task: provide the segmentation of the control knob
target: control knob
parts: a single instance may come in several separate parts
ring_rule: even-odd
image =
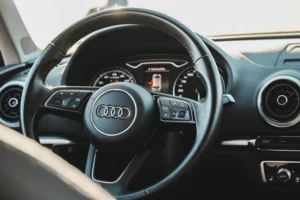
[[[289,181],[291,179],[291,175],[292,175],[290,171],[288,169],[284,168],[280,168],[277,173],[277,178],[279,181],[284,183],[285,182]]]

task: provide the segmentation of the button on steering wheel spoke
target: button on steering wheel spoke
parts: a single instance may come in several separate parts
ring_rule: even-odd
[[[167,96],[164,95],[160,96],[156,96],[160,114],[160,120],[165,123],[184,123],[191,124],[195,123],[193,113],[193,107],[190,101],[184,98],[172,96]]]
[[[84,104],[93,93],[96,89],[97,88],[85,87],[56,87],[58,88],[54,88],[52,93],[45,103],[43,107],[49,109],[62,111],[82,113],[82,109],[84,105]]]

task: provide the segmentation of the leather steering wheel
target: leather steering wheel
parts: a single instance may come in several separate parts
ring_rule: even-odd
[[[96,149],[109,153],[117,154],[126,152],[136,154],[124,172],[121,179],[113,183],[101,183],[101,185],[118,198],[134,199],[149,195],[166,187],[183,176],[202,160],[212,146],[216,137],[222,111],[222,88],[217,67],[213,58],[205,44],[197,35],[184,25],[176,20],[161,13],[145,9],[133,8],[123,8],[102,11],[82,19],[65,30],[50,43],[41,54],[34,64],[28,76],[23,92],[21,103],[21,126],[24,135],[38,141],[37,123],[41,110],[45,112],[50,110],[58,115],[65,112],[80,114],[87,130],[87,137]],[[205,99],[199,102],[184,98],[160,93],[151,92],[138,85],[123,83],[110,84],[99,89],[94,87],[69,86],[49,87],[45,84],[45,79],[50,70],[62,60],[71,46],[81,38],[95,31],[108,27],[123,24],[134,24],[155,29],[175,38],[187,51],[196,71],[200,73],[205,85],[207,95]],[[196,137],[190,152],[176,169],[166,177],[153,185],[138,191],[128,191],[126,187],[137,169],[141,166],[146,157],[146,153],[143,150],[155,134],[155,128],[161,124],[173,126],[175,124],[188,123],[196,126]],[[82,93],[87,102],[77,109],[59,108],[53,106],[53,97],[62,92]],[[164,115],[165,106],[170,107],[174,106],[180,111],[184,111],[186,115],[183,119],[169,117]],[[109,109],[119,112],[122,107],[121,119],[106,116]],[[91,170],[87,170],[85,175],[92,176]],[[90,154],[95,155],[95,149],[91,149]],[[86,163],[88,167],[92,163]]]

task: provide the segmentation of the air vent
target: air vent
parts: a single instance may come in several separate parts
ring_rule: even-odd
[[[20,121],[20,106],[21,98],[23,87],[23,82],[11,81],[13,82],[9,82],[0,88],[0,122],[5,125],[14,128],[16,128],[20,126],[19,119]]]
[[[299,122],[300,120],[300,81],[294,77],[284,76],[280,76],[282,77],[277,77],[271,80],[264,86],[260,92],[258,100],[258,106],[260,113],[265,120],[270,124],[277,127],[288,127],[293,125]]]

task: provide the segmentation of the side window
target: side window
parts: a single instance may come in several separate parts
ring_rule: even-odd
[[[1,52],[0,53],[0,67],[3,66],[4,66],[4,62]]]

